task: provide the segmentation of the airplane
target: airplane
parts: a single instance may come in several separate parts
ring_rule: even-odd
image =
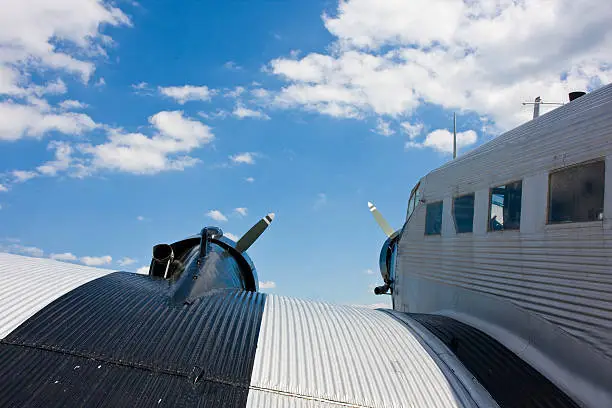
[[[256,268],[246,252],[273,221],[273,212],[263,217],[235,243],[218,227],[206,227],[197,235],[173,243],[155,245],[148,275],[94,268],[51,260],[0,253],[0,407],[361,407],[473,407],[526,406],[578,406],[492,338],[473,330],[468,337],[454,338],[447,344],[410,315],[389,309],[373,309],[304,300],[259,292]],[[398,237],[370,203],[370,208],[388,237],[381,252],[381,272],[386,284],[376,291],[386,294],[392,281],[389,265]],[[475,350],[469,336],[477,341]]]

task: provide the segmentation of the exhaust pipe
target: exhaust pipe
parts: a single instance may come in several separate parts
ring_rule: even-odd
[[[149,276],[158,276],[167,279],[169,270],[172,263],[174,259],[174,255],[172,247],[168,244],[158,244],[153,247],[152,262],[149,271]]]

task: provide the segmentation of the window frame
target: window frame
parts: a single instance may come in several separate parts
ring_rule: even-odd
[[[475,208],[476,206],[476,196],[475,192],[470,192],[472,193],[467,193],[455,196],[452,197],[452,207],[451,212],[455,228],[455,234],[469,234],[474,232],[474,222],[476,214]],[[474,198],[472,210],[472,226],[471,231],[461,232],[458,231],[457,224],[455,209],[455,200],[459,198],[465,197],[468,196],[473,196]]]
[[[493,189],[511,184],[521,182],[521,219],[523,213],[522,209],[523,189],[522,190],[523,183],[523,179],[515,179],[503,183],[499,183],[489,187],[489,191],[487,207],[488,207],[487,214],[487,233],[495,233],[516,231],[520,232],[521,228],[521,223],[519,218],[519,228],[507,229],[495,230],[491,229],[491,219],[492,197],[492,193]]]
[[[546,226],[559,226],[564,225],[585,224],[602,223],[605,218],[605,211],[606,175],[606,156],[600,156],[600,157],[569,165],[549,170],[548,175],[548,182],[546,212]],[[550,222],[551,200],[552,187],[551,187],[552,175],[563,171],[582,166],[589,165],[596,163],[603,163],[604,169],[604,177],[603,181],[604,191],[603,209],[604,219],[600,220],[584,221],[554,222]]]
[[[441,236],[442,234],[443,227],[444,211],[444,200],[437,200],[435,201],[426,203],[424,233],[425,236]],[[427,217],[428,213],[427,208],[429,205],[433,205],[436,204],[441,204],[441,213],[440,228],[440,232],[436,233],[428,233],[427,230]]]

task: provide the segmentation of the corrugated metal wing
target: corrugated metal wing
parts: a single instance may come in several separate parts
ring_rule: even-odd
[[[78,265],[46,259],[34,258],[4,253],[0,253],[0,339],[5,337],[22,323],[56,299],[76,288],[90,281],[109,274],[114,271]]]
[[[296,407],[311,406],[309,400],[325,405],[344,404],[348,406],[389,408],[396,407],[453,407],[476,406],[463,389],[446,376],[409,328],[383,312],[369,309],[326,304],[271,295],[267,298],[251,382],[251,388],[259,392],[249,394],[248,407],[258,407],[265,400],[265,406],[274,407],[285,406],[288,394],[295,399]]]

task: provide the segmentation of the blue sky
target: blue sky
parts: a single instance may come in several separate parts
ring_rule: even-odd
[[[62,0],[51,6],[32,1],[0,19],[0,69],[0,249],[38,256],[58,256],[69,261],[133,271],[148,264],[152,244],[179,240],[206,225],[216,225],[238,237],[267,212],[276,212],[275,222],[249,251],[262,281],[275,283],[268,292],[352,304],[388,303],[390,298],[373,296],[372,285],[381,283],[376,259],[385,237],[367,211],[367,201],[373,201],[395,229],[403,224],[409,192],[420,177],[450,159],[452,111],[458,112],[459,143],[463,152],[530,118],[531,111],[519,104],[540,95],[546,101],[565,101],[568,90],[595,88],[610,81],[610,35],[585,34],[579,27],[569,34],[561,10],[588,6],[587,2],[548,2],[554,22],[542,21],[541,8],[481,1],[468,5],[458,1],[440,11],[440,2],[390,2],[380,7],[373,0],[325,1],[180,2],[104,2],[96,0]],[[609,10],[588,14],[582,24],[606,34]],[[515,39],[510,32],[515,18],[524,24],[525,38]],[[500,32],[497,39],[482,35],[493,27]],[[545,40],[555,34],[559,43],[552,47]]]

